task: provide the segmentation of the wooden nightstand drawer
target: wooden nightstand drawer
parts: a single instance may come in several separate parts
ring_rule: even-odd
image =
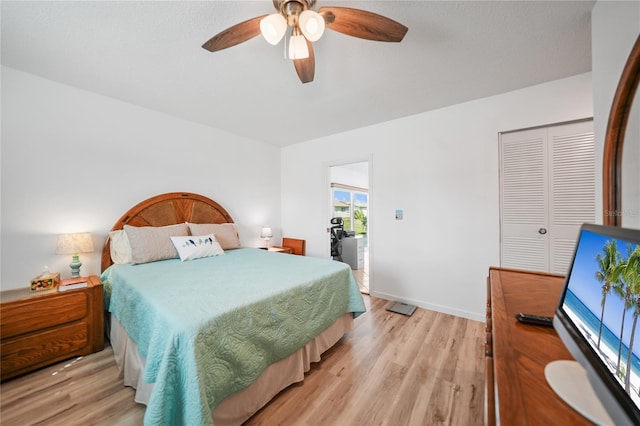
[[[59,292],[55,290],[33,293],[24,288],[0,292],[0,314],[1,318],[0,331],[1,380],[3,381],[31,371],[75,356],[86,355],[104,349],[103,288],[98,276],[90,276],[86,287]]]
[[[14,338],[1,343],[1,363],[2,377],[9,373],[17,375],[24,371],[29,371],[40,366],[48,365],[65,359],[87,345],[89,332],[89,325],[85,322],[77,322],[46,331]]]
[[[20,303],[10,303],[0,306],[0,317],[3,321],[0,325],[0,335],[3,340],[15,336],[64,324],[84,318],[87,314],[88,308],[88,301],[87,294],[83,292],[76,292],[67,294],[60,294],[47,298],[46,304],[36,300]]]

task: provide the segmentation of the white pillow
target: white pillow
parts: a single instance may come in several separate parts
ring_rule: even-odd
[[[208,234],[210,235],[198,236],[185,236],[171,237],[171,240],[177,251],[182,261],[192,260],[200,258],[222,255],[224,252],[220,245],[216,240],[214,234]]]
[[[138,264],[173,258],[177,258],[178,254],[170,239],[171,236],[185,236],[189,235],[188,227],[183,223],[180,224],[157,227],[149,226],[139,227],[124,225],[124,229],[127,235],[132,251],[132,264]]]
[[[118,264],[126,264],[131,263],[132,259],[132,252],[131,248],[126,232],[123,230],[118,230],[109,232],[110,246],[110,253],[113,263]]]

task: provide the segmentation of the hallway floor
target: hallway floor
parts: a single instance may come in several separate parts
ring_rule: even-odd
[[[364,257],[364,264],[363,268],[356,270],[352,270],[355,279],[360,289],[361,293],[365,294],[369,294],[369,255],[368,250],[369,249],[365,248]]]

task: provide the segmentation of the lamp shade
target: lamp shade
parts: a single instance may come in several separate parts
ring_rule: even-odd
[[[75,233],[71,234],[63,234],[58,237],[56,252],[58,254],[74,254],[91,252],[94,250],[91,235],[90,233]]]
[[[309,57],[309,51],[307,45],[307,41],[303,35],[295,35],[291,36],[289,44],[289,59],[304,59]]]
[[[324,32],[325,28],[325,22],[323,17],[318,13],[312,10],[305,10],[300,14],[299,19],[299,25],[300,29],[304,35],[309,41],[314,42],[320,39]]]
[[[273,45],[277,45],[283,37],[286,31],[287,27],[287,23],[285,18],[279,13],[275,13],[267,16],[260,21],[260,29],[262,34],[266,41]]]
[[[270,227],[263,227],[261,231],[261,238],[266,239],[273,237],[272,231]]]

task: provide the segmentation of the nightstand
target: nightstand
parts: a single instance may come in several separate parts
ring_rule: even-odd
[[[268,251],[277,252],[281,253],[292,254],[292,252],[291,248],[285,247],[272,246],[268,248]]]
[[[27,288],[0,292],[0,333],[1,377],[2,381],[75,356],[86,355],[102,350],[104,346],[103,287],[98,277],[94,275],[87,277],[88,287],[60,292],[56,289],[37,292],[32,292]]]

